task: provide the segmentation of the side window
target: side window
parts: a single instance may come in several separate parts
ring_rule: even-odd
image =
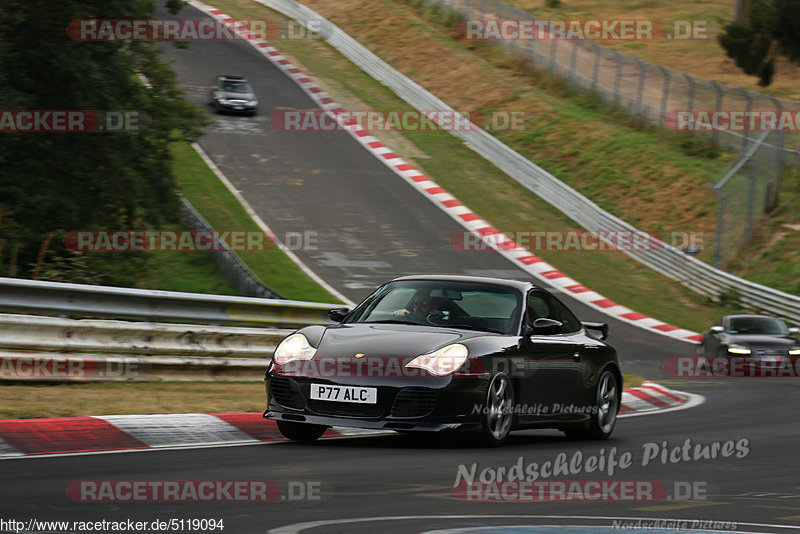
[[[533,291],[528,295],[527,316],[526,318],[527,324],[532,325],[535,320],[539,318],[548,318],[557,320],[563,323],[563,327],[560,333],[570,333],[579,331],[583,327],[580,322],[569,309],[549,294],[537,291]]]
[[[557,317],[553,317],[564,323],[563,333],[571,333],[579,331],[583,328],[582,324],[566,306],[556,299],[551,297],[552,303]]]
[[[544,295],[540,293],[531,293],[528,298],[527,317],[527,322],[531,325],[537,319],[550,317],[550,309],[543,297]]]

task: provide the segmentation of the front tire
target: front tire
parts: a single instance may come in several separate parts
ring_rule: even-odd
[[[505,442],[511,429],[514,413],[513,407],[514,403],[514,394],[511,380],[506,374],[501,372],[495,375],[491,380],[488,388],[484,409],[481,433],[481,440],[484,445],[491,446],[499,446]]]
[[[322,425],[311,424],[283,421],[276,421],[278,429],[283,436],[290,440],[304,442],[311,442],[315,441],[323,435],[327,427]]]
[[[594,440],[605,440],[610,436],[614,428],[620,405],[620,385],[616,373],[606,368],[599,377],[595,392],[595,403],[596,413],[593,414],[587,427],[583,428],[564,429],[565,434],[571,439]]]

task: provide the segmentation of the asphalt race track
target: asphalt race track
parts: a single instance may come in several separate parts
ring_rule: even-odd
[[[797,421],[800,385],[794,379],[673,379],[665,375],[662,362],[669,356],[694,354],[692,346],[605,317],[573,300],[564,299],[582,319],[609,321],[612,341],[623,357],[624,369],[670,387],[706,396],[706,403],[687,410],[620,419],[611,440],[598,443],[569,441],[556,431],[515,432],[504,448],[476,448],[460,436],[431,439],[399,434],[349,436],[322,440],[312,445],[280,441],[257,445],[13,459],[0,462],[0,518],[76,521],[224,520],[224,533],[279,532],[598,532],[612,529],[694,528],[708,531],[800,532],[800,460],[796,451],[800,433]],[[242,74],[252,81],[261,104],[257,118],[217,116],[200,144],[278,236],[291,232],[317,232],[319,249],[294,251],[309,267],[347,297],[357,301],[381,282],[401,274],[442,272],[528,278],[507,260],[493,253],[459,254],[449,246],[449,235],[463,229],[344,133],[287,133],[272,131],[267,118],[277,109],[315,107],[299,88],[244,42],[198,42],[185,49],[168,48],[166,52],[193,102],[205,107],[207,86],[216,74]],[[469,473],[472,468],[477,480],[521,468],[536,471],[542,481],[584,480],[611,483],[647,483],[666,492],[657,500],[515,502],[508,497],[486,502],[464,500],[453,491],[458,473]],[[70,489],[78,481],[122,481],[274,481],[281,492],[269,502],[103,502],[79,499]],[[561,454],[574,464],[568,474],[544,473],[544,463],[559,464]],[[618,460],[627,453],[629,463],[609,469],[611,458]],[[179,18],[201,16],[185,7]],[[687,520],[682,523],[659,523],[655,519]],[[589,459],[605,467],[591,470]],[[263,395],[263,388],[256,384],[253,395]],[[212,532],[213,528],[176,531]],[[701,453],[714,449],[715,459]]]

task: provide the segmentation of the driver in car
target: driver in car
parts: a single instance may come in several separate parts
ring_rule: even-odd
[[[416,296],[410,304],[408,309],[404,308],[393,312],[396,317],[406,317],[416,322],[420,322],[425,323],[429,314],[431,313],[431,303],[429,299],[421,296]]]

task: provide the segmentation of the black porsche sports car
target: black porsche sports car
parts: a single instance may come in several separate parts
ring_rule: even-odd
[[[512,429],[554,427],[574,438],[605,439],[613,432],[621,400],[622,378],[620,359],[615,349],[604,341],[609,330],[604,323],[583,323],[551,293],[530,283],[493,278],[438,275],[401,277],[380,287],[355,308],[334,308],[328,314],[335,324],[308,326],[286,337],[277,347],[266,374],[267,407],[263,418],[275,420],[282,434],[292,440],[312,441],[321,436],[329,425],[403,431],[474,430],[489,446],[503,443]]]
[[[699,356],[727,356],[748,357],[763,360],[779,360],[784,358],[800,356],[800,344],[795,336],[798,332],[797,328],[790,328],[780,319],[773,317],[761,315],[748,315],[743,314],[725,316],[720,319],[703,334],[703,339],[697,350]]]

